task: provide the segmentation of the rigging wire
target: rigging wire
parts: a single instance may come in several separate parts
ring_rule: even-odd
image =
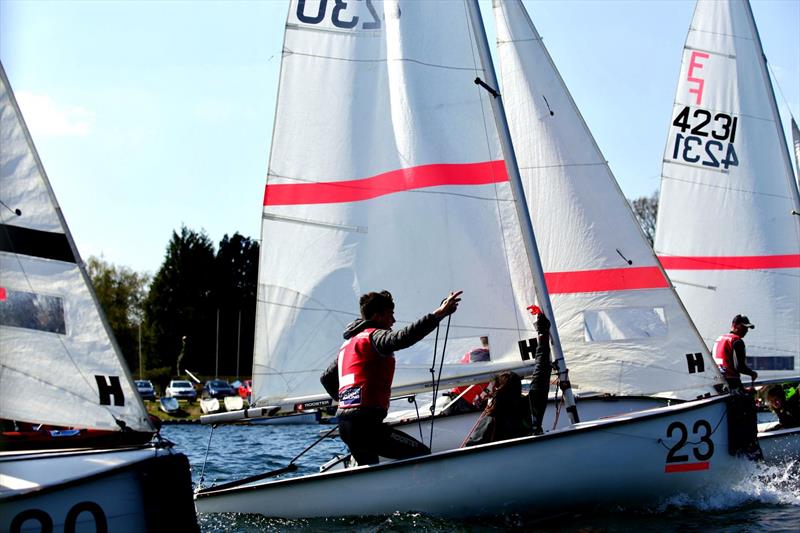
[[[438,375],[434,383],[431,411],[430,434],[429,447],[432,451],[433,428],[434,429],[435,412],[436,400],[438,396],[441,377],[449,332],[452,314],[450,314],[447,319],[447,323],[445,333],[442,352],[440,361]],[[438,326],[437,328],[437,337],[438,335]]]

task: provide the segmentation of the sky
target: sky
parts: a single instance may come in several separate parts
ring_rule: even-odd
[[[288,1],[88,1],[0,0],[0,57],[55,192],[82,256],[98,255],[111,263],[154,274],[161,265],[171,233],[182,226],[205,231],[214,242],[236,232],[259,240],[262,205]],[[695,2],[687,0],[612,1],[600,0],[525,1],[533,21],[626,196],[649,195],[658,189],[662,159],[682,52]],[[751,0],[765,52],[778,85],[775,93],[787,133],[790,114],[800,117],[800,0]],[[490,43],[494,43],[490,1],[481,0]]]

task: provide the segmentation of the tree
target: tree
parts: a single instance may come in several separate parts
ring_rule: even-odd
[[[231,238],[226,234],[220,242],[215,261],[215,280],[214,291],[216,304],[220,314],[220,326],[219,343],[220,357],[219,368],[221,374],[233,375],[238,373],[249,374],[252,367],[252,357],[255,322],[255,312],[258,276],[259,245],[257,241],[241,235],[237,232]],[[237,364],[237,352],[240,356]]]
[[[168,246],[163,264],[154,277],[144,306],[146,322],[152,339],[149,349],[150,366],[168,366],[182,372],[188,368],[202,372],[213,371],[216,311],[212,295],[214,282],[215,260],[213,244],[204,232],[199,233],[182,226],[179,234],[174,231]],[[184,347],[181,340],[186,335],[185,353],[180,370],[176,368],[178,357]]]
[[[653,245],[654,241],[659,201],[658,190],[649,197],[644,196],[629,201],[636,217],[641,226],[643,231],[651,246]]]
[[[129,368],[133,370],[139,368],[139,327],[143,314],[143,303],[147,293],[148,276],[134,271],[127,267],[118,267],[102,259],[91,256],[86,263],[87,271],[92,282],[99,301],[105,313],[106,317]]]

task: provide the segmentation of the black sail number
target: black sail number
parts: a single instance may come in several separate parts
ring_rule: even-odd
[[[361,29],[368,30],[381,29],[381,21],[377,11],[373,4],[373,0],[332,0],[333,7],[330,11],[331,22],[334,27],[345,29],[352,29],[357,27],[361,19],[358,15],[352,14],[352,5],[363,1],[369,13],[370,20],[364,20],[361,24]],[[308,24],[320,24],[324,20],[328,10],[328,0],[319,0],[316,12],[307,13],[306,8],[307,0],[298,0],[297,4],[296,15],[299,21]]]
[[[689,436],[687,428],[681,421],[673,421],[667,428],[666,435],[668,439],[672,439],[677,435],[678,441],[669,449],[666,460],[667,463],[677,463],[690,461],[688,453],[680,453],[688,443],[692,446],[692,454],[697,461],[705,461],[709,459],[713,456],[715,449],[711,436],[713,432],[710,423],[705,420],[701,419],[696,421],[692,427],[692,434],[698,440],[694,441],[689,441]]]

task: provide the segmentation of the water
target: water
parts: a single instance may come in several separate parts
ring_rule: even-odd
[[[610,509],[602,513],[568,515],[543,521],[506,516],[489,519],[446,520],[413,513],[396,513],[389,516],[336,519],[289,520],[242,514],[200,514],[199,519],[202,532],[306,531],[361,532],[488,532],[514,530],[603,532],[624,531],[651,532],[674,531],[704,531],[740,532],[760,530],[797,533],[800,522],[800,464],[794,463],[782,468],[759,466],[760,476],[739,487],[725,489],[711,497],[695,502],[678,496],[664,506],[647,509]],[[168,425],[161,431],[164,436],[176,443],[178,449],[190,458],[194,483],[202,481],[207,486],[282,467],[314,441],[329,426],[309,425],[287,426],[222,426],[214,429],[207,461],[203,469],[211,427],[198,425]],[[346,449],[339,439],[326,439],[297,460],[298,470],[291,476],[317,472],[317,466],[337,453],[344,453]]]

